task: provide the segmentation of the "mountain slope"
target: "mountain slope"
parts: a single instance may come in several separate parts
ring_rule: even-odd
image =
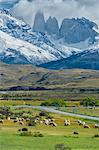
[[[73,68],[88,69],[92,69],[99,70],[99,45],[95,46],[95,44],[93,47],[80,53],[76,54],[73,55],[67,58],[61,60],[55,61],[40,65],[42,67],[49,69],[57,69],[55,70],[62,69],[69,69]]]

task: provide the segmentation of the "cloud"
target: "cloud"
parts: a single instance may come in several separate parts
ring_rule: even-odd
[[[57,17],[60,23],[61,23],[62,19],[64,18],[81,17],[85,17],[94,21],[99,24],[99,0],[20,0],[20,2],[15,5],[11,11],[14,15],[20,18],[22,18],[27,22],[32,25],[33,23],[34,18],[35,14],[39,8],[40,9],[44,12],[46,20],[50,15],[53,16]]]

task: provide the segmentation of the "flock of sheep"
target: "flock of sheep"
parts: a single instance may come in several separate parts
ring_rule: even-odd
[[[36,116],[34,120],[35,123],[37,123],[37,122],[41,124],[44,124],[48,126],[48,125],[53,127],[57,127],[57,122],[56,124],[55,119],[46,119],[40,120],[42,119],[38,116]],[[32,126],[32,122],[29,118],[23,119],[25,118],[17,118],[19,117],[12,119],[9,117],[6,119],[9,121],[13,121],[13,123],[19,123],[19,125],[26,126],[24,125]],[[78,123],[76,124],[79,124],[80,127],[81,125],[85,128],[90,128],[90,126],[84,122],[80,120],[75,121]],[[65,118],[64,122],[64,126],[70,126],[71,125],[71,121],[70,120],[66,120]],[[95,128],[99,129],[99,124],[94,124],[94,128]],[[1,119],[0,122],[0,124],[2,124],[6,121],[2,119]]]

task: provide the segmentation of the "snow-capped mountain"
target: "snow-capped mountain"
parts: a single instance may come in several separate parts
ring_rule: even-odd
[[[0,60],[1,60],[8,63],[31,63],[35,65],[41,64],[43,63],[52,61],[57,60],[68,57],[68,56],[72,55],[72,53],[80,52],[80,50],[76,48],[70,47],[68,47],[64,45],[59,44],[59,46],[56,46],[54,42],[52,42],[48,36],[46,34],[37,32],[32,32],[32,30],[30,26],[22,21],[17,19],[10,15],[8,11],[6,10],[0,10],[0,43],[4,45],[3,48],[1,45],[0,54]]]
[[[56,18],[51,17],[45,22],[43,14],[42,15],[40,11],[36,16],[37,22],[35,22],[35,32],[33,32],[33,29],[27,24],[21,20],[19,20],[14,17],[6,10],[0,10],[0,60],[7,63],[12,64],[29,64],[38,65],[54,61],[59,61],[57,60],[65,59],[70,57],[74,57],[75,55],[80,56],[80,53],[82,56],[84,51],[88,50],[88,46],[98,40],[98,34],[93,28],[97,27],[96,24],[84,18],[80,19],[73,19],[69,20],[69,23],[66,19],[68,32],[73,33],[72,34],[72,37],[68,34],[68,39],[74,38],[74,41],[76,38],[76,43],[73,41],[72,43],[66,42],[64,37],[60,37],[61,28],[59,29],[58,23]],[[74,30],[76,33],[77,31],[77,37],[79,37],[82,39],[79,41],[77,40],[76,35],[73,37]],[[89,53],[91,49],[96,51],[95,44],[94,43],[93,48],[89,48]],[[41,22],[41,26],[40,27],[38,23],[39,21]],[[67,30],[65,28],[64,33],[66,34]],[[85,36],[83,40],[81,35]],[[79,27],[80,25],[79,25],[80,23],[83,28]],[[75,23],[70,23],[74,21]],[[69,25],[73,24],[71,27]],[[58,39],[57,37],[53,35],[57,35]],[[87,35],[82,35],[84,34],[82,33],[86,34]],[[63,34],[63,29],[62,32]],[[86,43],[85,45],[83,44]]]

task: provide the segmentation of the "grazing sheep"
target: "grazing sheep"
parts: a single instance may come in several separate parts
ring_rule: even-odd
[[[28,119],[27,117],[26,122],[30,121],[29,117]]]
[[[80,124],[83,122],[81,120],[77,120],[77,123]]]
[[[45,120],[43,121],[45,125],[49,125],[49,121],[47,119],[43,119]]]
[[[22,128],[21,131],[27,132],[29,130],[26,128]]]
[[[95,128],[99,128],[99,124],[95,124]]]
[[[35,117],[35,122],[38,122],[40,119],[40,117],[38,116]]]
[[[0,120],[0,123],[4,124],[2,123],[5,121],[1,120]]]
[[[85,124],[86,123],[80,120],[78,120],[79,125],[83,125],[84,127]]]
[[[16,123],[19,121],[15,120],[12,122]]]
[[[64,120],[64,126],[69,126],[70,124],[70,120]]]
[[[74,131],[73,134],[78,135],[79,133]]]
[[[28,123],[28,126],[34,126],[33,123]]]
[[[8,117],[7,120],[10,121],[10,117]]]
[[[24,125],[24,122],[20,121],[19,123],[20,125]]]
[[[43,121],[40,121],[40,124],[43,124]]]
[[[25,119],[23,118],[21,118],[21,121],[25,121]]]
[[[89,125],[85,125],[82,127],[86,128],[90,128],[90,126]]]
[[[57,127],[57,124],[54,122],[50,122],[49,125],[55,127]]]
[[[85,122],[82,122],[83,127],[85,124]]]
[[[17,117],[16,119],[18,123],[19,119],[19,118]]]
[[[50,119],[51,122],[54,122],[56,120],[54,119]]]

